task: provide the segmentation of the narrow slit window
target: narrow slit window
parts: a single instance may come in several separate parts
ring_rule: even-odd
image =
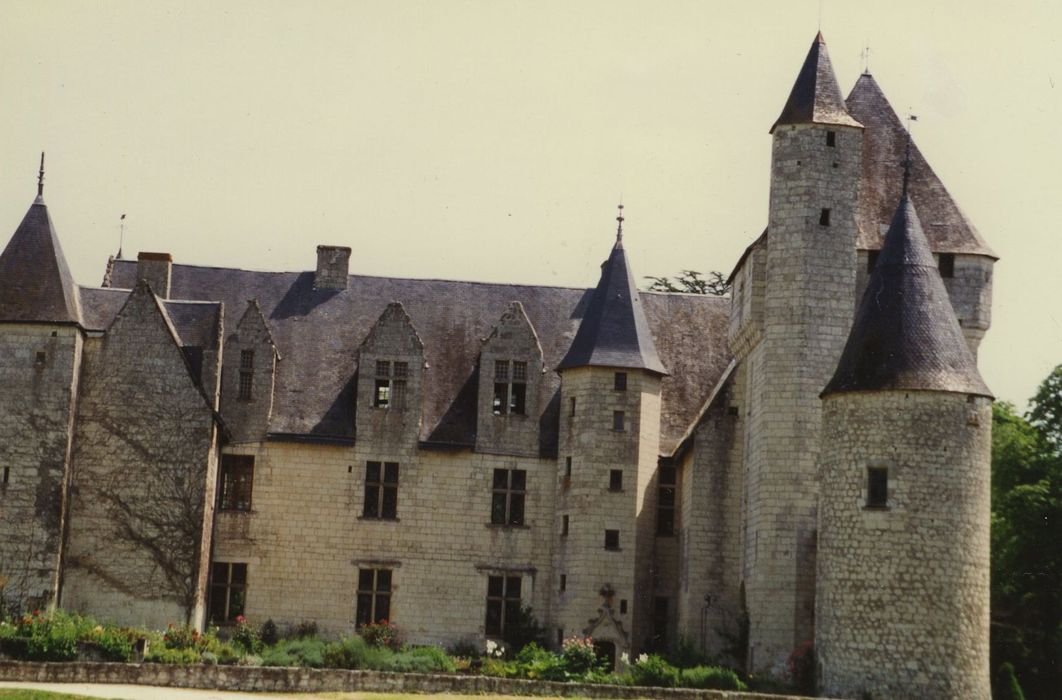
[[[246,401],[251,400],[253,395],[254,355],[254,350],[246,349],[242,349],[240,355],[239,381],[238,390],[238,399]]]
[[[614,389],[617,391],[627,391],[627,372],[616,372],[614,375]]]
[[[568,536],[569,532],[569,515],[563,515],[562,518],[561,536],[564,537]]]
[[[566,574],[560,574],[559,590],[562,592],[566,591],[567,578]]]
[[[574,417],[576,413],[576,400],[573,396],[570,400],[570,416]]]
[[[867,256],[867,273],[873,272],[873,271],[877,263],[880,251],[876,250],[869,250]]]
[[[867,471],[867,492],[866,507],[882,509],[887,508],[888,504],[888,469],[884,467],[869,467]]]
[[[619,432],[625,431],[625,413],[622,411],[613,411],[613,430]]]
[[[942,278],[953,278],[955,271],[955,254],[941,253],[939,256],[938,265],[939,273]]]
[[[830,226],[830,216],[831,210],[828,208],[822,208],[820,212],[819,222],[820,226]]]
[[[566,457],[565,472],[565,476],[569,479],[572,475],[572,456]]]
[[[836,147],[836,132],[829,129],[826,133],[826,145],[829,147]]]
[[[657,535],[673,535],[675,526],[676,491],[677,487],[675,467],[660,467],[658,474],[657,528]]]
[[[617,550],[620,548],[619,539],[619,530],[611,529],[605,530],[604,547],[607,550]]]
[[[619,469],[610,470],[609,489],[611,491],[621,491],[623,487],[623,471]]]
[[[2,480],[0,480],[0,485],[5,487],[9,484],[10,480],[10,467],[4,466],[2,473]]]

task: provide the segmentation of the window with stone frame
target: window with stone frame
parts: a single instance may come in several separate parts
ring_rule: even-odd
[[[526,415],[527,382],[528,381],[527,362],[514,360],[494,360],[494,392],[492,404],[492,411],[494,415]]]
[[[375,361],[375,379],[372,405],[377,408],[396,410],[404,410],[406,406],[407,383],[409,375],[409,369],[408,362],[402,361],[379,360]]]
[[[608,550],[620,550],[619,530],[613,529],[605,529],[604,548]]]
[[[488,588],[486,606],[485,632],[488,637],[503,637],[505,633],[507,624],[518,620],[520,611],[522,580],[521,576],[499,575],[490,575],[488,579]]]
[[[626,430],[625,423],[625,411],[613,411],[613,424],[612,429],[618,432],[622,432]]]
[[[250,349],[242,349],[240,357],[239,382],[238,391],[238,399],[248,401],[253,398],[254,354],[254,350]]]
[[[391,620],[390,610],[392,587],[392,569],[359,569],[356,612],[356,624],[358,628],[368,625]]]
[[[610,491],[622,491],[623,487],[623,471],[620,469],[610,469],[609,488]]]
[[[627,372],[614,372],[614,391],[627,391]]]
[[[675,514],[677,485],[675,467],[663,466],[658,469],[657,529],[657,535],[673,535],[675,527]]]
[[[399,474],[399,463],[393,462],[367,461],[363,509],[363,517],[375,519],[397,519],[397,497]]]
[[[208,605],[210,622],[216,625],[222,625],[234,623],[236,618],[244,614],[245,609],[247,582],[247,563],[214,562],[211,567]]]
[[[526,470],[496,468],[493,472],[493,486],[491,516],[491,523],[497,525],[513,525],[522,526],[524,522],[524,513],[526,489]]]
[[[223,511],[251,511],[255,457],[250,455],[243,455],[223,454],[221,459],[219,509]]]
[[[888,507],[888,467],[868,467],[867,472],[867,484],[866,507],[876,509],[884,509]]]

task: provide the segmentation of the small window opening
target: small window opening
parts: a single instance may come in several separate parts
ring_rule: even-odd
[[[819,224],[822,226],[830,226],[830,208],[823,208],[820,213]]]
[[[619,530],[607,529],[605,531],[604,544],[604,548],[608,550],[619,550],[620,547],[619,542]]]
[[[627,614],[627,607],[628,607],[626,599],[621,599],[620,602],[620,614]]]
[[[625,413],[622,411],[613,411],[613,431],[625,431]]]
[[[614,376],[614,389],[617,391],[627,391],[627,372],[616,372]]]
[[[730,405],[727,409],[727,414],[730,416],[739,416],[739,410],[738,406],[734,405]]]
[[[836,132],[829,129],[826,133],[826,145],[829,147],[836,147]]]
[[[46,352],[42,351],[37,351],[35,359],[35,364],[39,366],[43,366],[46,362],[47,358]]]
[[[570,478],[572,474],[572,456],[566,457],[565,474],[566,478]]]
[[[953,278],[954,276],[955,254],[941,253],[939,256],[938,266],[939,272],[942,278]]]
[[[558,648],[563,646],[564,637],[563,636],[563,628],[556,628],[556,643]]]
[[[866,506],[869,508],[887,508],[888,502],[888,469],[884,467],[869,467],[867,474],[867,495]]]
[[[867,272],[873,272],[878,260],[880,251],[876,250],[869,250],[867,256]]]
[[[564,537],[568,536],[569,532],[569,515],[562,515],[562,521],[561,536]]]
[[[576,413],[576,400],[573,396],[570,400],[570,416],[574,417]]]
[[[2,481],[0,481],[0,485],[5,486],[9,485],[10,477],[10,467],[4,466],[2,474]]]
[[[657,529],[657,535],[673,535],[675,526],[676,488],[676,467],[660,467],[658,473]]]
[[[610,470],[609,489],[611,491],[622,491],[623,471],[619,469]]]
[[[563,593],[566,589],[567,577],[565,573],[560,575],[559,590]]]

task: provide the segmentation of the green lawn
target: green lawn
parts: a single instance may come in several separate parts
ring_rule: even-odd
[[[101,700],[98,698],[89,698],[85,696],[25,689],[0,689],[0,700]]]
[[[306,695],[307,700],[424,700],[429,696],[421,694],[346,693],[328,693],[317,695]],[[89,698],[85,696],[34,690],[16,689],[0,689],[0,700],[101,700],[97,698]],[[477,695],[466,695],[439,694],[430,696],[435,700],[483,700],[487,696]],[[528,700],[524,696],[491,696],[492,700]],[[539,696],[535,700],[562,700],[558,697],[553,698]],[[265,694],[262,700],[267,700],[269,696]]]

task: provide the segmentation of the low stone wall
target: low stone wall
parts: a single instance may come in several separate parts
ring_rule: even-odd
[[[0,661],[0,680],[27,682],[132,684],[239,691],[286,692],[396,692],[429,694],[446,692],[463,694],[585,697],[594,698],[672,698],[714,700],[803,700],[797,697],[713,690],[667,689],[533,681],[453,674],[411,674],[320,669],[230,666],[99,663],[88,662],[48,663]]]

